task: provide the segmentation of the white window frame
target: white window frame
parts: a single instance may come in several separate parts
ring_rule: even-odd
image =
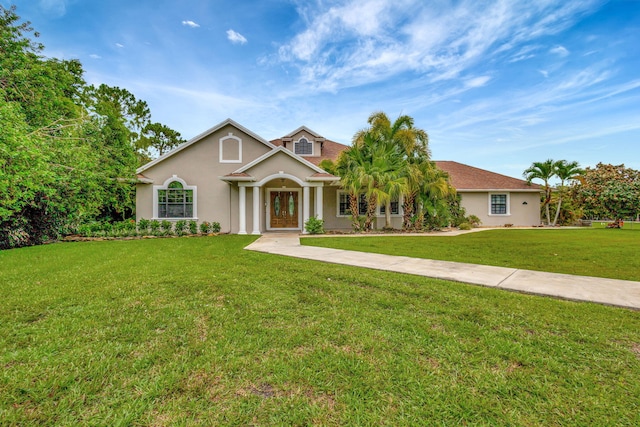
[[[242,163],[242,139],[234,135],[230,132],[228,135],[223,137],[219,139],[219,163]],[[223,155],[224,152],[223,147],[225,141],[230,140],[228,139],[232,139],[238,142],[238,159],[225,159]]]
[[[173,176],[169,178],[161,185],[153,185],[153,220],[167,220],[174,221],[186,219],[191,220],[197,220],[197,186],[191,186],[187,185],[186,181],[180,178],[176,175],[171,175]],[[158,191],[161,190],[168,190],[170,184],[175,181],[179,182],[182,185],[184,190],[193,190],[193,217],[167,218],[159,218],[159,212],[158,206],[159,202]]]
[[[493,192],[488,194],[488,215],[491,216],[499,216],[503,217],[511,215],[510,210],[510,193],[508,192]],[[492,196],[506,196],[506,213],[502,214],[494,213],[492,213]]]
[[[293,149],[293,153],[300,156],[314,156],[315,146],[315,142],[313,141],[309,138],[305,136],[301,136],[298,140],[294,142]],[[311,144],[311,153],[309,153],[301,154],[297,153],[296,148],[298,144],[303,139],[307,141],[307,143]]]
[[[349,196],[349,192],[342,190],[338,190],[336,193],[336,216],[338,217],[342,217],[344,218],[353,216],[350,214],[341,214],[340,211],[340,198],[341,194],[343,194],[347,196],[347,200]],[[366,212],[362,213],[359,212],[357,215],[362,216],[366,215]],[[361,192],[360,195],[364,194],[365,193]],[[347,201],[348,206],[349,202]]]

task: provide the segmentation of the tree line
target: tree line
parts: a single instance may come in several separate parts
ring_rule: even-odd
[[[92,220],[117,220],[132,217],[135,206],[135,171],[138,166],[184,141],[179,133],[162,124],[152,122],[148,104],[125,89],[102,84],[97,86],[87,84],[83,77],[84,72],[80,61],[48,58],[43,55],[44,46],[36,41],[39,35],[27,22],[21,22],[14,6],[7,8],[0,6],[0,249],[41,243],[74,229],[80,224]]]

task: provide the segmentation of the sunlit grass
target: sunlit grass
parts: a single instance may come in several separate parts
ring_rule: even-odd
[[[376,253],[516,268],[551,272],[640,281],[640,225],[635,229],[628,228],[622,229],[547,229],[529,230],[521,229],[489,230],[457,236],[386,236],[361,238],[357,237],[329,237],[300,239],[304,245],[319,246]]]
[[[631,310],[544,298],[412,276],[314,262],[242,250],[254,238],[245,236],[57,244],[0,252],[0,425],[321,425],[640,425],[640,313]]]

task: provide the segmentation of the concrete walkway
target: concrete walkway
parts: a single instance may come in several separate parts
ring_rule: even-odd
[[[410,274],[529,293],[580,301],[588,301],[627,308],[640,309],[640,282],[541,272],[528,270],[413,258],[308,246],[301,246],[298,233],[266,233],[244,249],[255,251],[332,263]],[[446,233],[453,236],[459,233]]]

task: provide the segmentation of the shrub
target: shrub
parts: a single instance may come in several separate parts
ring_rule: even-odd
[[[324,223],[323,219],[320,219],[314,216],[315,217],[310,217],[305,223],[305,230],[310,234],[324,234],[324,229],[323,227]]]
[[[198,225],[196,221],[195,220],[191,220],[188,222],[188,226],[190,234],[197,234],[198,232]]]
[[[179,236],[184,236],[182,235],[186,234],[187,228],[187,221],[185,220],[177,220],[175,224],[175,234]]]
[[[459,224],[458,228],[461,230],[470,230],[472,229],[472,225],[471,224],[467,222],[462,222],[464,223]]]
[[[475,215],[470,215],[467,217],[465,222],[469,223],[472,227],[477,228],[479,225],[480,227],[481,222],[480,218]]]
[[[162,231],[162,235],[166,235],[167,236],[172,234],[173,232],[173,224],[172,222],[167,220],[163,220],[160,224],[160,230]]]
[[[157,220],[151,220],[149,224],[149,228],[151,232],[152,235],[156,235],[156,236],[160,234],[161,223]]]
[[[219,222],[212,222],[210,226],[210,231],[213,233],[219,233],[221,230],[221,226]]]
[[[137,229],[138,227],[138,232],[142,235],[146,235],[149,233],[150,223],[152,221],[146,220],[148,219],[141,218],[138,222]]]
[[[201,234],[207,234],[209,233],[211,228],[211,224],[209,222],[205,221],[201,223],[199,227],[200,229]]]

